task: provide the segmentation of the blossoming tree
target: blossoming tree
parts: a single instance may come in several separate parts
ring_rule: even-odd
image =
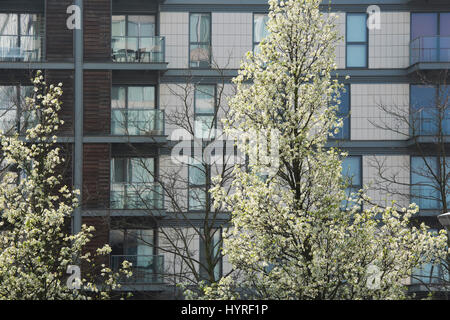
[[[336,149],[326,147],[327,138],[342,125],[336,114],[341,84],[332,79],[331,72],[336,69],[334,52],[337,37],[333,14],[320,13],[321,0],[269,0],[270,9],[268,25],[269,36],[261,42],[259,53],[249,53],[235,80],[238,92],[230,101],[230,119],[225,120],[225,131],[232,136],[237,130],[237,145],[250,159],[247,171],[236,167],[233,185],[234,193],[229,195],[219,186],[211,190],[217,205],[225,205],[232,214],[231,228],[224,234],[224,252],[236,271],[235,275],[224,277],[219,283],[203,288],[204,298],[211,299],[251,298],[260,299],[373,299],[402,298],[406,296],[405,283],[414,268],[445,252],[446,234],[431,234],[424,224],[417,228],[410,225],[410,218],[418,210],[414,207],[397,211],[393,208],[361,207],[364,201],[354,199],[346,210],[341,207],[346,198],[345,180],[341,174],[341,161],[345,154]],[[270,155],[271,163],[259,163],[258,156],[261,152],[260,143],[248,143],[251,132],[275,132],[278,155]],[[272,138],[267,138],[263,148],[276,141]]]
[[[95,262],[95,256],[83,249],[92,237],[93,228],[84,225],[80,233],[71,235],[67,224],[77,203],[77,190],[73,191],[61,183],[62,177],[58,169],[64,161],[60,154],[61,150],[56,143],[56,132],[61,122],[57,114],[60,109],[60,98],[62,94],[62,84],[47,86],[39,70],[34,81],[34,97],[28,99],[26,113],[31,121],[24,138],[17,133],[12,135],[0,133],[0,146],[3,157],[3,170],[0,179],[0,299],[14,300],[21,299],[78,299],[107,298],[112,289],[117,288],[118,273],[112,273],[109,268],[101,265],[98,275],[89,271]],[[74,278],[75,282],[71,281],[67,273],[69,265],[78,266],[89,266],[89,270],[82,270],[82,278]],[[107,246],[98,249],[94,255],[107,255],[111,249]],[[121,272],[127,273],[127,263]]]

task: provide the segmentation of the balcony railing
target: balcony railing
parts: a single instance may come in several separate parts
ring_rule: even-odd
[[[120,282],[129,284],[133,283],[140,284],[154,284],[163,282],[164,260],[164,256],[160,255],[111,255],[111,269],[117,272],[122,266],[122,262],[127,261],[132,264],[131,270],[133,274],[130,278],[123,277],[125,278],[120,279]]]
[[[112,60],[115,62],[127,62],[150,63],[160,63],[165,62],[165,38],[160,36],[144,37],[120,36],[113,36],[111,45],[112,47]]]
[[[421,62],[450,62],[450,36],[428,36],[426,37],[420,37],[413,40],[410,44],[410,59],[411,65]]]
[[[41,61],[43,58],[43,44],[42,37],[38,35],[23,35],[19,36],[11,35],[0,35],[0,61],[7,62],[30,62]]]
[[[423,108],[423,109],[416,111],[411,115],[414,127],[415,135],[418,136],[433,136],[442,134],[443,135],[450,135],[450,109],[445,110],[445,114],[441,115],[442,119],[440,120],[439,112],[437,109],[429,108]],[[441,130],[439,130],[439,122],[441,126]]]
[[[163,135],[164,131],[165,116],[164,111],[155,109],[112,109],[111,118],[111,134],[116,135],[136,135],[140,136]]]
[[[111,183],[110,200],[110,209],[134,209],[161,210],[163,209],[164,201],[163,191],[161,185],[154,183]]]

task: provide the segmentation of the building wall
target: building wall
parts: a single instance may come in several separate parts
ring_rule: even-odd
[[[218,68],[234,69],[238,69],[241,61],[245,56],[248,51],[252,51],[253,31],[253,17],[252,13],[242,13],[212,12],[212,55],[213,63],[217,65]]]
[[[165,36],[165,40],[166,50],[165,48],[166,61],[169,63],[168,68],[188,68],[189,36],[189,12],[160,12],[160,35]]]
[[[408,126],[403,122],[398,122],[395,117],[389,115],[381,109],[381,105],[408,113],[409,107],[409,84],[383,83],[381,84],[351,84],[351,140],[406,140],[408,137]],[[382,128],[398,128],[401,133],[393,132]]]
[[[375,204],[382,206],[392,206],[391,201],[396,201],[396,205],[403,207],[409,207],[409,199],[408,195],[410,190],[408,185],[410,181],[410,168],[409,164],[410,158],[408,155],[392,155],[388,156],[378,155],[368,155],[363,157],[362,163],[363,177],[363,186],[368,188],[367,194]],[[398,184],[391,184],[380,178],[380,170],[385,178],[398,180]]]
[[[369,68],[373,69],[386,68],[405,68],[409,66],[409,53],[410,31],[410,12],[381,12],[381,18],[380,29],[369,29]]]

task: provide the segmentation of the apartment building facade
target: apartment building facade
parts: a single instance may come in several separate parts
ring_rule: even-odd
[[[211,128],[220,128],[219,118],[224,115],[227,97],[234,91],[231,81],[246,53],[258,49],[258,44],[266,34],[267,4],[265,0],[6,0],[0,2],[0,87],[3,96],[15,97],[2,100],[1,129],[21,121],[20,104],[30,87],[29,79],[33,70],[44,70],[48,82],[62,82],[64,91],[61,118],[65,121],[58,138],[71,155],[68,182],[81,190],[82,206],[74,213],[73,226],[74,233],[84,223],[96,226],[92,248],[108,242],[112,248],[110,264],[115,269],[124,259],[133,262],[135,275],[125,283],[125,288],[154,297],[169,297],[175,292],[175,283],[189,279],[219,277],[231,269],[225,258],[219,257],[220,227],[228,221],[227,213],[213,212],[206,192],[215,169],[203,169],[200,163],[174,161],[174,149],[186,131],[202,141],[212,141]],[[445,150],[450,121],[445,114],[438,129],[433,123],[433,106],[449,92],[446,71],[450,64],[450,5],[449,1],[371,0],[332,0],[331,11],[338,14],[337,27],[342,38],[336,49],[337,74],[346,87],[339,110],[345,125],[329,144],[337,144],[349,153],[343,168],[352,177],[349,192],[367,186],[374,203],[384,205],[395,199],[402,206],[414,201],[421,206],[420,219],[436,229],[442,228],[435,217],[444,210],[430,179],[417,173],[425,165],[424,152],[427,160],[436,159],[436,171],[442,153],[436,153],[436,136],[445,136],[438,144]],[[211,266],[211,256],[215,257],[212,271],[198,266],[207,261]],[[416,120],[411,128],[411,122],[402,122],[400,115]],[[323,10],[329,10],[328,1],[324,1]],[[420,280],[412,283],[420,290]],[[430,269],[425,267],[423,281]]]

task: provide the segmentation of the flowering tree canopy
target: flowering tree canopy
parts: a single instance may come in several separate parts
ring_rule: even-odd
[[[248,170],[236,168],[232,195],[226,194],[219,185],[211,190],[217,205],[224,205],[232,214],[231,228],[224,233],[224,253],[236,271],[234,275],[224,277],[219,283],[203,288],[204,298],[211,299],[393,299],[406,297],[405,284],[413,269],[437,256],[445,255],[446,233],[432,234],[423,223],[419,228],[411,226],[410,217],[417,212],[416,206],[397,211],[391,207],[383,209],[376,207],[362,208],[363,200],[351,200],[352,206],[344,209],[341,203],[347,198],[341,166],[345,154],[336,149],[325,147],[327,140],[342,124],[336,115],[342,85],[332,79],[331,72],[336,69],[334,52],[337,39],[333,14],[320,13],[321,0],[269,0],[270,12],[267,27],[270,35],[261,42],[259,53],[249,53],[234,81],[238,87],[237,94],[230,101],[230,118],[224,121],[226,133],[241,132],[237,139],[237,146],[250,160]],[[258,163],[258,156],[261,152],[260,143],[247,143],[251,132],[276,132],[277,154],[269,157],[271,163]],[[267,135],[265,146],[275,142],[272,135]]]
[[[57,146],[55,133],[61,123],[57,114],[60,109],[60,98],[62,94],[62,84],[47,86],[39,70],[34,81],[34,97],[27,100],[27,110],[22,111],[32,119],[32,127],[26,130],[26,135],[24,139],[17,133],[13,135],[0,134],[1,153],[4,158],[3,169],[0,180],[0,299],[16,300],[29,299],[78,299],[107,298],[110,291],[117,287],[118,274],[114,274],[107,268],[102,265],[96,279],[83,277],[90,272],[84,272],[77,283],[67,282],[68,277],[67,270],[70,265],[93,265],[92,254],[83,249],[92,237],[93,228],[83,225],[81,232],[71,235],[68,226],[73,210],[77,205],[77,190],[73,191],[61,183],[63,178],[59,170],[64,160],[60,155],[61,149]],[[106,246],[97,250],[98,255],[107,255],[111,249]],[[82,290],[71,289],[77,287]]]

